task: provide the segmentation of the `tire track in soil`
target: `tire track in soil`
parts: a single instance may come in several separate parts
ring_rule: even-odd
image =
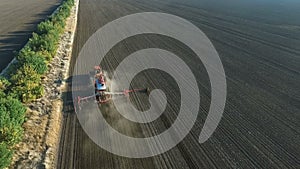
[[[238,25],[241,20],[224,15],[222,23],[214,24],[215,18],[213,13],[208,14],[200,10],[193,13],[194,7],[180,4],[180,15],[187,19],[192,17],[194,23],[205,31],[215,45],[223,62],[228,81],[228,99],[222,120],[218,128],[210,140],[200,145],[197,140],[205,119],[210,102],[210,89],[206,73],[190,51],[176,41],[155,36],[139,37],[133,37],[118,44],[109,52],[102,63],[105,70],[111,73],[122,60],[131,53],[144,48],[153,47],[165,48],[179,55],[189,66],[195,74],[201,94],[201,101],[200,110],[197,121],[189,135],[173,149],[161,155],[143,159],[131,159],[114,155],[100,148],[91,141],[82,129],[75,115],[71,110],[72,105],[65,106],[69,111],[65,113],[58,168],[272,168],[296,168],[300,166],[300,146],[299,123],[294,123],[300,120],[296,112],[300,112],[299,107],[299,99],[288,92],[285,88],[299,92],[299,88],[293,85],[300,81],[299,76],[293,76],[300,71],[295,65],[300,64],[300,59],[296,55],[299,51],[295,44],[281,44],[281,38],[288,42],[288,37],[276,36],[275,31],[271,31],[274,25],[253,25],[250,36],[247,31]],[[96,30],[108,22],[125,15],[137,12],[152,11],[163,11],[176,14],[176,3],[172,8],[168,8],[168,3],[163,1],[147,2],[142,0],[136,1],[127,0],[123,1],[87,0],[80,0],[78,27],[76,34],[72,60],[72,67],[83,44]],[[166,82],[173,80],[165,74],[154,71],[140,73],[132,83],[132,86],[151,86],[151,88],[159,88],[170,94],[169,105],[163,115],[155,121],[146,125],[135,124],[125,120],[123,129],[116,125],[116,120],[124,120],[112,106],[107,113],[114,118],[105,119],[122,133],[132,136],[151,136],[161,132],[170,126],[177,114],[178,108],[176,98],[179,98],[177,86]],[[130,100],[139,109],[147,109],[149,105],[146,97],[138,95],[133,95]],[[245,49],[244,43],[237,43],[244,39],[252,43],[263,43],[267,48],[265,53],[255,49],[255,45]],[[293,63],[287,61],[278,63],[285,58],[273,52],[280,51],[290,57]],[[251,75],[257,70],[256,64],[261,72],[259,78]],[[277,77],[276,73],[282,76],[284,70],[285,83],[281,82]],[[271,32],[274,39],[269,39],[264,30]],[[71,93],[65,93],[68,100],[72,99]],[[278,85],[283,88],[272,87],[273,84]],[[235,40],[227,43],[226,38]],[[261,31],[255,27],[266,28]],[[276,55],[276,59],[272,58],[272,54]],[[140,3],[144,1],[147,5]],[[298,40],[293,40],[299,44]],[[220,16],[216,16],[221,20]]]

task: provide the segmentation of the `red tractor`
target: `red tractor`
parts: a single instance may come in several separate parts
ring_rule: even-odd
[[[150,91],[149,88],[140,89],[136,89],[126,90],[118,92],[110,92],[108,86],[107,88],[106,78],[100,66],[96,66],[94,67],[95,71],[92,82],[93,80],[95,90],[95,94],[94,95],[82,97],[78,96],[77,101],[78,106],[80,109],[80,103],[83,101],[87,101],[95,98],[98,104],[104,104],[108,102],[112,99],[112,95],[129,96],[129,93],[139,92],[141,93],[145,93],[149,94]]]

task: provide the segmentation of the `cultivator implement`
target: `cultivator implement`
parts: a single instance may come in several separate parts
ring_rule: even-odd
[[[77,108],[81,109],[81,105],[83,102],[87,102],[93,100],[94,100],[99,104],[103,104],[107,103],[111,100],[113,95],[118,96],[122,96],[126,97],[129,96],[130,93],[144,93],[149,94],[150,91],[149,88],[145,88],[143,89],[136,89],[126,90],[118,92],[103,91],[99,92],[98,92],[93,95],[82,97],[79,96],[75,99],[74,100],[76,105],[74,105],[76,110],[76,108]]]
[[[106,83],[106,79],[102,70],[100,66],[96,66],[94,67],[95,71],[91,73],[90,74],[90,78],[92,79],[92,83],[94,86],[95,92],[93,95],[87,96],[81,97],[83,96],[76,96],[78,97],[74,98],[74,102],[75,112],[77,108],[81,109],[81,105],[83,102],[87,102],[91,100],[95,100],[98,104],[104,104],[110,101],[111,100],[113,95],[116,96],[129,96],[130,93],[149,93],[149,89],[148,88],[140,89],[131,89],[125,90],[118,92],[113,92],[109,91],[107,86]]]

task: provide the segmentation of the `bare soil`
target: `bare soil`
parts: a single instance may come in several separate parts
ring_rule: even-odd
[[[173,52],[183,59],[190,67],[198,80],[201,96],[200,112],[196,123],[190,134],[178,145],[164,154],[144,159],[132,159],[114,155],[100,148],[86,135],[76,117],[72,104],[68,103],[73,99],[70,91],[65,93],[67,100],[64,106],[63,130],[61,138],[61,145],[57,168],[98,168],[128,168],[132,169],[151,168],[300,168],[300,162],[300,113],[300,75],[300,37],[299,22],[291,18],[291,23],[283,17],[298,14],[293,17],[299,17],[298,12],[291,5],[289,9],[272,5],[262,9],[256,6],[240,5],[244,8],[231,9],[238,1],[231,2],[225,1],[218,6],[218,2],[214,1],[213,5],[209,6],[209,2],[200,0],[193,3],[183,1],[139,0],[80,0],[79,18],[74,47],[71,68],[74,64],[77,56],[87,39],[98,29],[107,23],[122,16],[138,12],[152,11],[165,12],[177,15],[189,20],[203,30],[212,41],[221,57],[227,77],[228,94],[225,111],[220,124],[211,138],[203,144],[198,144],[198,137],[206,117],[210,102],[210,89],[209,80],[204,68],[192,51],[182,44],[173,39],[156,35],[135,36],[127,39],[118,44],[111,50],[102,64],[103,68],[109,73],[112,73],[119,63],[128,55],[138,50],[146,48],[162,48]],[[132,83],[132,87],[144,87],[159,88],[168,93],[169,104],[163,115],[154,122],[143,125],[131,122],[123,118],[115,109],[113,105],[109,105],[103,111],[108,122],[121,133],[136,137],[145,137],[155,135],[163,131],[170,126],[176,117],[179,107],[179,91],[171,77],[161,71],[149,70],[138,75]],[[147,97],[133,95],[130,101],[140,109],[145,109],[149,107]]]

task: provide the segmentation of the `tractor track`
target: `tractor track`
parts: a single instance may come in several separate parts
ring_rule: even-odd
[[[212,41],[221,57],[227,77],[227,101],[222,120],[212,137],[203,144],[198,144],[198,137],[206,117],[210,102],[210,87],[208,77],[202,65],[187,47],[172,39],[155,35],[137,36],[129,38],[116,45],[105,57],[102,66],[110,77],[118,65],[125,57],[138,50],[157,47],[171,51],[183,59],[193,71],[197,80],[201,96],[201,103],[198,118],[191,131],[182,142],[164,154],[142,159],[132,159],[114,155],[102,149],[92,142],[82,129],[70,104],[72,97],[69,85],[69,92],[65,93],[66,99],[61,140],[57,168],[138,168],[276,168],[300,168],[300,136],[299,132],[300,110],[299,103],[300,85],[299,68],[300,63],[299,52],[300,41],[295,35],[300,35],[299,31],[284,28],[272,23],[265,23],[227,15],[215,14],[204,8],[182,3],[169,3],[172,1],[120,0],[111,1],[103,0],[80,0],[78,22],[71,63],[71,71],[73,68],[78,54],[83,45],[92,34],[107,23],[122,16],[138,12],[152,11],[165,12],[178,15],[191,21],[205,32]],[[160,118],[148,124],[138,124],[124,119],[110,104],[105,116],[109,124],[120,132],[132,137],[147,137],[161,133],[173,123],[179,109],[178,103],[179,91],[172,78],[164,73],[154,70],[139,73],[130,86],[140,88],[144,87],[159,88],[168,93],[168,105],[166,110]],[[139,110],[145,110],[150,107],[147,97],[137,94],[130,95],[130,100]]]

